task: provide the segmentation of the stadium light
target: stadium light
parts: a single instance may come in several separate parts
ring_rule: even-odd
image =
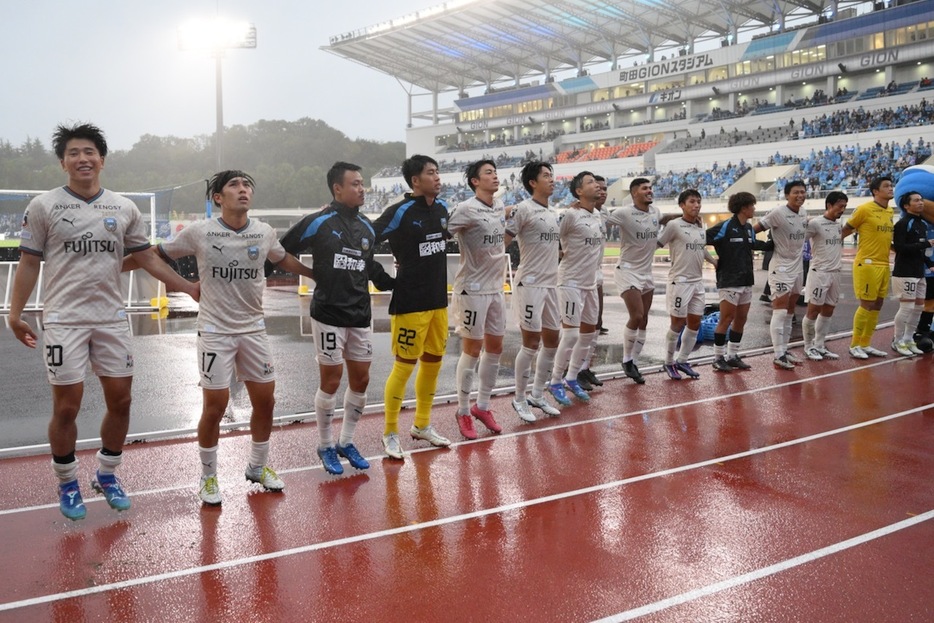
[[[178,46],[181,51],[195,50],[208,51],[215,59],[216,134],[215,139],[216,171],[223,170],[223,103],[222,80],[222,59],[226,49],[256,49],[256,27],[248,22],[230,20],[222,18],[201,20],[193,20],[184,24],[178,28]]]

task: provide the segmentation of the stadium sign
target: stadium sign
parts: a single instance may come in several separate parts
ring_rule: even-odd
[[[619,71],[619,82],[623,83],[670,76],[708,68],[714,66],[714,60],[710,54],[702,53],[693,56],[676,58],[668,61],[657,62],[642,66],[627,69]]]

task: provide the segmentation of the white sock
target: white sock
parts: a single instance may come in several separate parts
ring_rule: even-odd
[[[776,358],[781,357],[784,353],[784,341],[783,336],[786,318],[788,315],[787,310],[781,309],[773,309],[770,324],[770,335],[774,353]]]
[[[479,383],[477,399],[477,405],[480,410],[489,410],[491,394],[495,386],[499,368],[501,355],[500,353],[489,353],[484,351],[480,358],[478,371]]]
[[[739,351],[740,342],[729,338],[729,340],[726,346],[727,352],[727,357],[732,358],[738,355]],[[736,334],[731,333],[728,337],[732,337]]]
[[[339,438],[339,442],[341,446],[345,446],[352,442],[356,426],[361,418],[366,405],[367,397],[366,393],[359,393],[352,391],[349,387],[345,390],[344,399],[344,410],[342,426]]]
[[[894,320],[894,335],[896,341],[903,341],[904,334],[909,331],[911,326],[909,322],[913,314],[914,302],[913,300],[910,301],[900,301],[898,310],[895,315]]]
[[[831,317],[829,316],[819,315],[815,322],[815,336],[814,341],[816,346],[823,349],[825,345],[825,341],[830,325]]]
[[[333,446],[332,431],[332,422],[336,405],[336,394],[328,394],[319,388],[316,393],[314,403],[319,439],[319,448],[323,449]]]
[[[544,388],[551,375],[557,351],[557,347],[546,347],[542,346],[535,363],[535,370],[531,395],[539,399],[543,396]]]
[[[914,341],[914,333],[919,321],[924,308],[923,301],[920,305],[916,304],[914,307],[905,332],[905,341],[912,342]]]
[[[809,317],[805,316],[802,321],[802,329],[805,349],[807,349],[815,346],[816,330],[816,319],[810,319]]]
[[[580,333],[577,341],[571,354],[566,379],[576,380],[577,375],[589,356],[591,345],[597,335],[594,331],[589,333]]]
[[[783,352],[787,352],[792,332],[792,328],[793,324],[794,314],[786,312],[785,322],[782,335],[783,343]]]
[[[70,463],[56,463],[53,459],[52,464],[53,470],[61,483],[66,483],[76,480],[79,463],[80,462],[76,459]]]
[[[631,356],[634,361],[637,361],[639,356],[640,355],[645,343],[647,334],[647,330],[643,329],[638,329],[636,332],[636,337],[632,347]]]
[[[676,332],[669,328],[666,333],[665,341],[666,345],[666,354],[665,363],[670,365],[674,363],[674,355],[676,350],[679,333]]]
[[[565,370],[567,367],[573,349],[579,338],[580,334],[579,326],[578,327],[562,328],[560,332],[560,339],[551,375],[551,383],[556,384],[560,383]]]
[[[699,331],[690,329],[686,327],[681,336],[681,345],[677,359],[678,361],[683,363],[687,361],[695,346],[699,332]]]
[[[217,456],[218,454],[218,446],[216,445],[210,448],[198,447],[202,469],[202,476],[211,476],[217,474],[218,462]]]
[[[262,467],[267,464],[270,446],[270,442],[268,440],[263,442],[251,441],[251,449],[249,463],[249,467],[254,469]]]
[[[516,355],[514,364],[515,374],[515,383],[516,389],[515,394],[517,399],[524,399],[527,393],[529,383],[532,373],[532,366],[535,360],[537,351],[522,345]]]
[[[472,390],[478,358],[473,357],[462,351],[456,367],[456,385],[458,396],[458,414],[466,414],[469,410],[470,395]]]
[[[122,453],[115,455],[104,454],[101,450],[97,451],[96,456],[99,465],[98,469],[101,474],[113,474],[122,462]]]
[[[623,363],[630,361],[634,358],[632,355],[635,341],[636,341],[637,330],[631,329],[627,326],[624,326],[623,333]]]

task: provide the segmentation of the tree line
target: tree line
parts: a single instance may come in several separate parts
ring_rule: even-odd
[[[405,144],[401,142],[379,142],[362,139],[353,140],[320,120],[303,118],[296,121],[262,120],[247,126],[237,125],[224,129],[224,167],[241,169],[251,174],[258,184],[254,208],[316,208],[332,200],[325,178],[328,169],[337,159],[361,165],[367,184],[372,175],[387,166],[398,166],[405,157]],[[107,188],[125,192],[150,192],[173,189],[171,193],[162,193],[160,213],[165,209],[177,213],[201,213],[204,209],[204,181],[215,172],[214,135],[203,135],[192,138],[164,137],[145,134],[128,150],[113,151],[108,155],[102,180]],[[0,188],[42,190],[62,185],[64,178],[58,160],[50,148],[37,138],[30,138],[18,147],[0,138]]]

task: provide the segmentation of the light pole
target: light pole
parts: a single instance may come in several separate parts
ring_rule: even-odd
[[[215,131],[215,141],[216,171],[223,171],[223,135],[224,129],[223,114],[222,61],[225,50],[241,48],[254,49],[257,43],[255,26],[246,22],[237,22],[219,18],[191,21],[178,28],[178,45],[180,50],[202,50],[209,51],[215,60],[216,133]]]

